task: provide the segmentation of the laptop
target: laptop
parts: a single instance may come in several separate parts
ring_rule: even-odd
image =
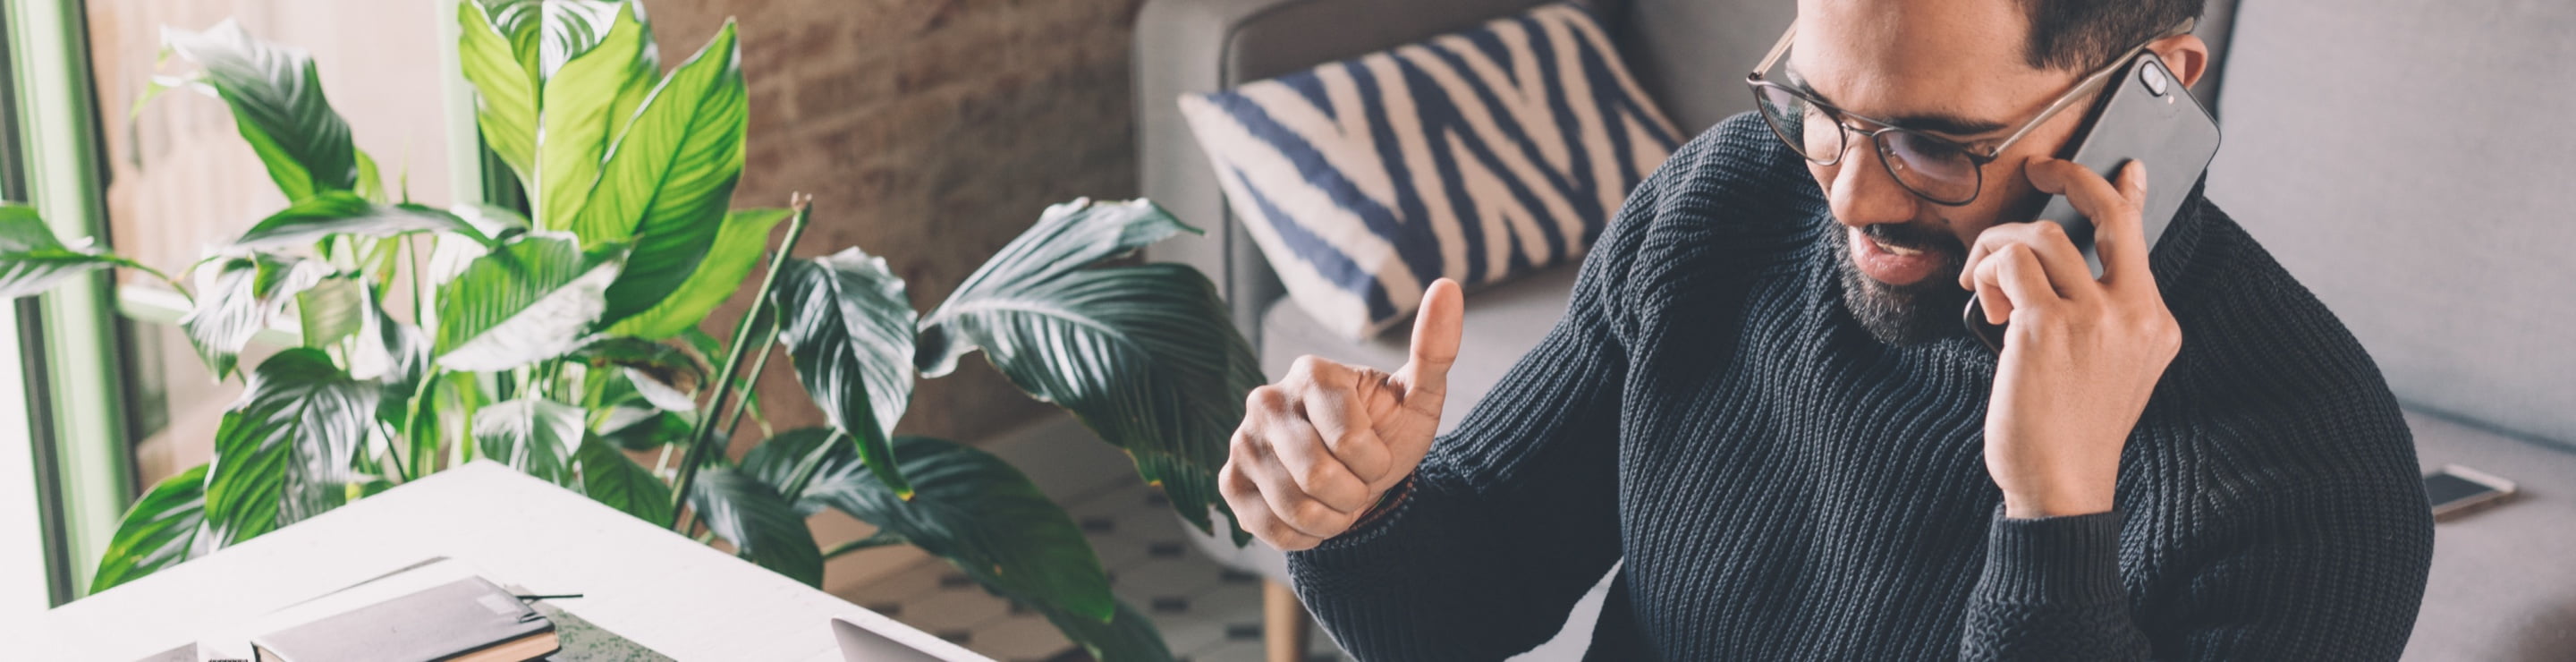
[[[861,616],[840,616],[832,619],[832,625],[844,662],[993,662],[989,658],[874,613]],[[867,621],[866,626],[856,621]]]

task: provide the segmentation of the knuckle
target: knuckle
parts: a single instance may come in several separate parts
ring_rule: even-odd
[[[1289,396],[1288,389],[1278,385],[1264,385],[1255,388],[1249,396],[1250,399],[1248,405],[1252,408],[1274,415],[1284,413],[1288,410]]]
[[[1230,439],[1229,446],[1229,455],[1230,459],[1227,466],[1231,468],[1234,462],[1256,457],[1259,452],[1259,443],[1256,436],[1248,432],[1239,432]]]
[[[1338,532],[1347,526],[1347,516],[1332,509],[1320,501],[1308,500],[1296,505],[1296,528],[1309,533],[1321,535],[1330,535]]]
[[[1320,460],[1311,463],[1294,473],[1294,478],[1297,483],[1312,493],[1318,488],[1329,485],[1333,475],[1333,466],[1327,461]]]
[[[1255,532],[1274,544],[1298,540],[1304,535],[1284,520],[1276,516],[1255,518],[1260,526]]]

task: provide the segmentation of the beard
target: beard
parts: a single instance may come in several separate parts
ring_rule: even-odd
[[[1934,225],[1918,222],[1899,224],[1882,223],[1865,226],[1860,232],[1884,244],[1928,252],[1942,261],[1932,274],[1911,284],[1893,286],[1864,274],[1854,262],[1849,229],[1837,225],[1828,232],[1828,242],[1835,252],[1843,304],[1866,331],[1881,342],[1901,347],[1965,334],[1959,318],[1971,293],[1957,285],[1967,249],[1954,235]]]

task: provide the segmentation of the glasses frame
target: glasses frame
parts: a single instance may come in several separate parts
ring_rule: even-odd
[[[2084,99],[2155,41],[2191,32],[2197,20],[2189,17],[2171,29],[2137,45],[2086,76],[1993,147],[1982,152],[1940,136],[1898,126],[1894,123],[1850,112],[1820,100],[1799,89],[1765,79],[1765,73],[1775,66],[1791,47],[1797,32],[1794,22],[1746,79],[1761,115],[1773,133],[1809,162],[1826,167],[1840,162],[1850,151],[1849,133],[1862,133],[1881,154],[1880,163],[1891,179],[1916,197],[1943,206],[1962,206],[1974,202],[1982,193],[1984,167],[2051,117]],[[1891,132],[1903,133],[1965,155],[1972,164],[1976,179],[1968,197],[1955,201],[1943,200],[1919,190],[1896,172],[1884,135]],[[1842,142],[1833,159],[1819,160],[1807,155],[1802,139],[1793,139],[1767,109],[1764,88],[1777,89],[1823,111],[1840,131],[1837,140]],[[1859,119],[1881,128],[1864,129],[1850,125],[1845,118]]]

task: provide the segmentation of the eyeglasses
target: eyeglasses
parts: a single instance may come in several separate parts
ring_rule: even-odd
[[[2190,32],[2196,20],[2187,19],[2173,29],[2141,43],[2086,77],[1993,147],[1980,152],[1946,138],[1896,126],[1891,122],[1849,113],[1814,98],[1806,91],[1768,80],[1764,77],[1789,49],[1797,32],[1794,23],[1747,78],[1761,114],[1773,132],[1804,158],[1818,165],[1834,165],[1845,155],[1848,133],[1867,135],[1888,174],[1910,192],[1927,201],[1947,206],[1965,205],[1975,200],[1982,188],[1983,167],[2046,120],[2085,97],[2157,39]],[[1850,125],[1853,118],[1881,128],[1866,129]]]

